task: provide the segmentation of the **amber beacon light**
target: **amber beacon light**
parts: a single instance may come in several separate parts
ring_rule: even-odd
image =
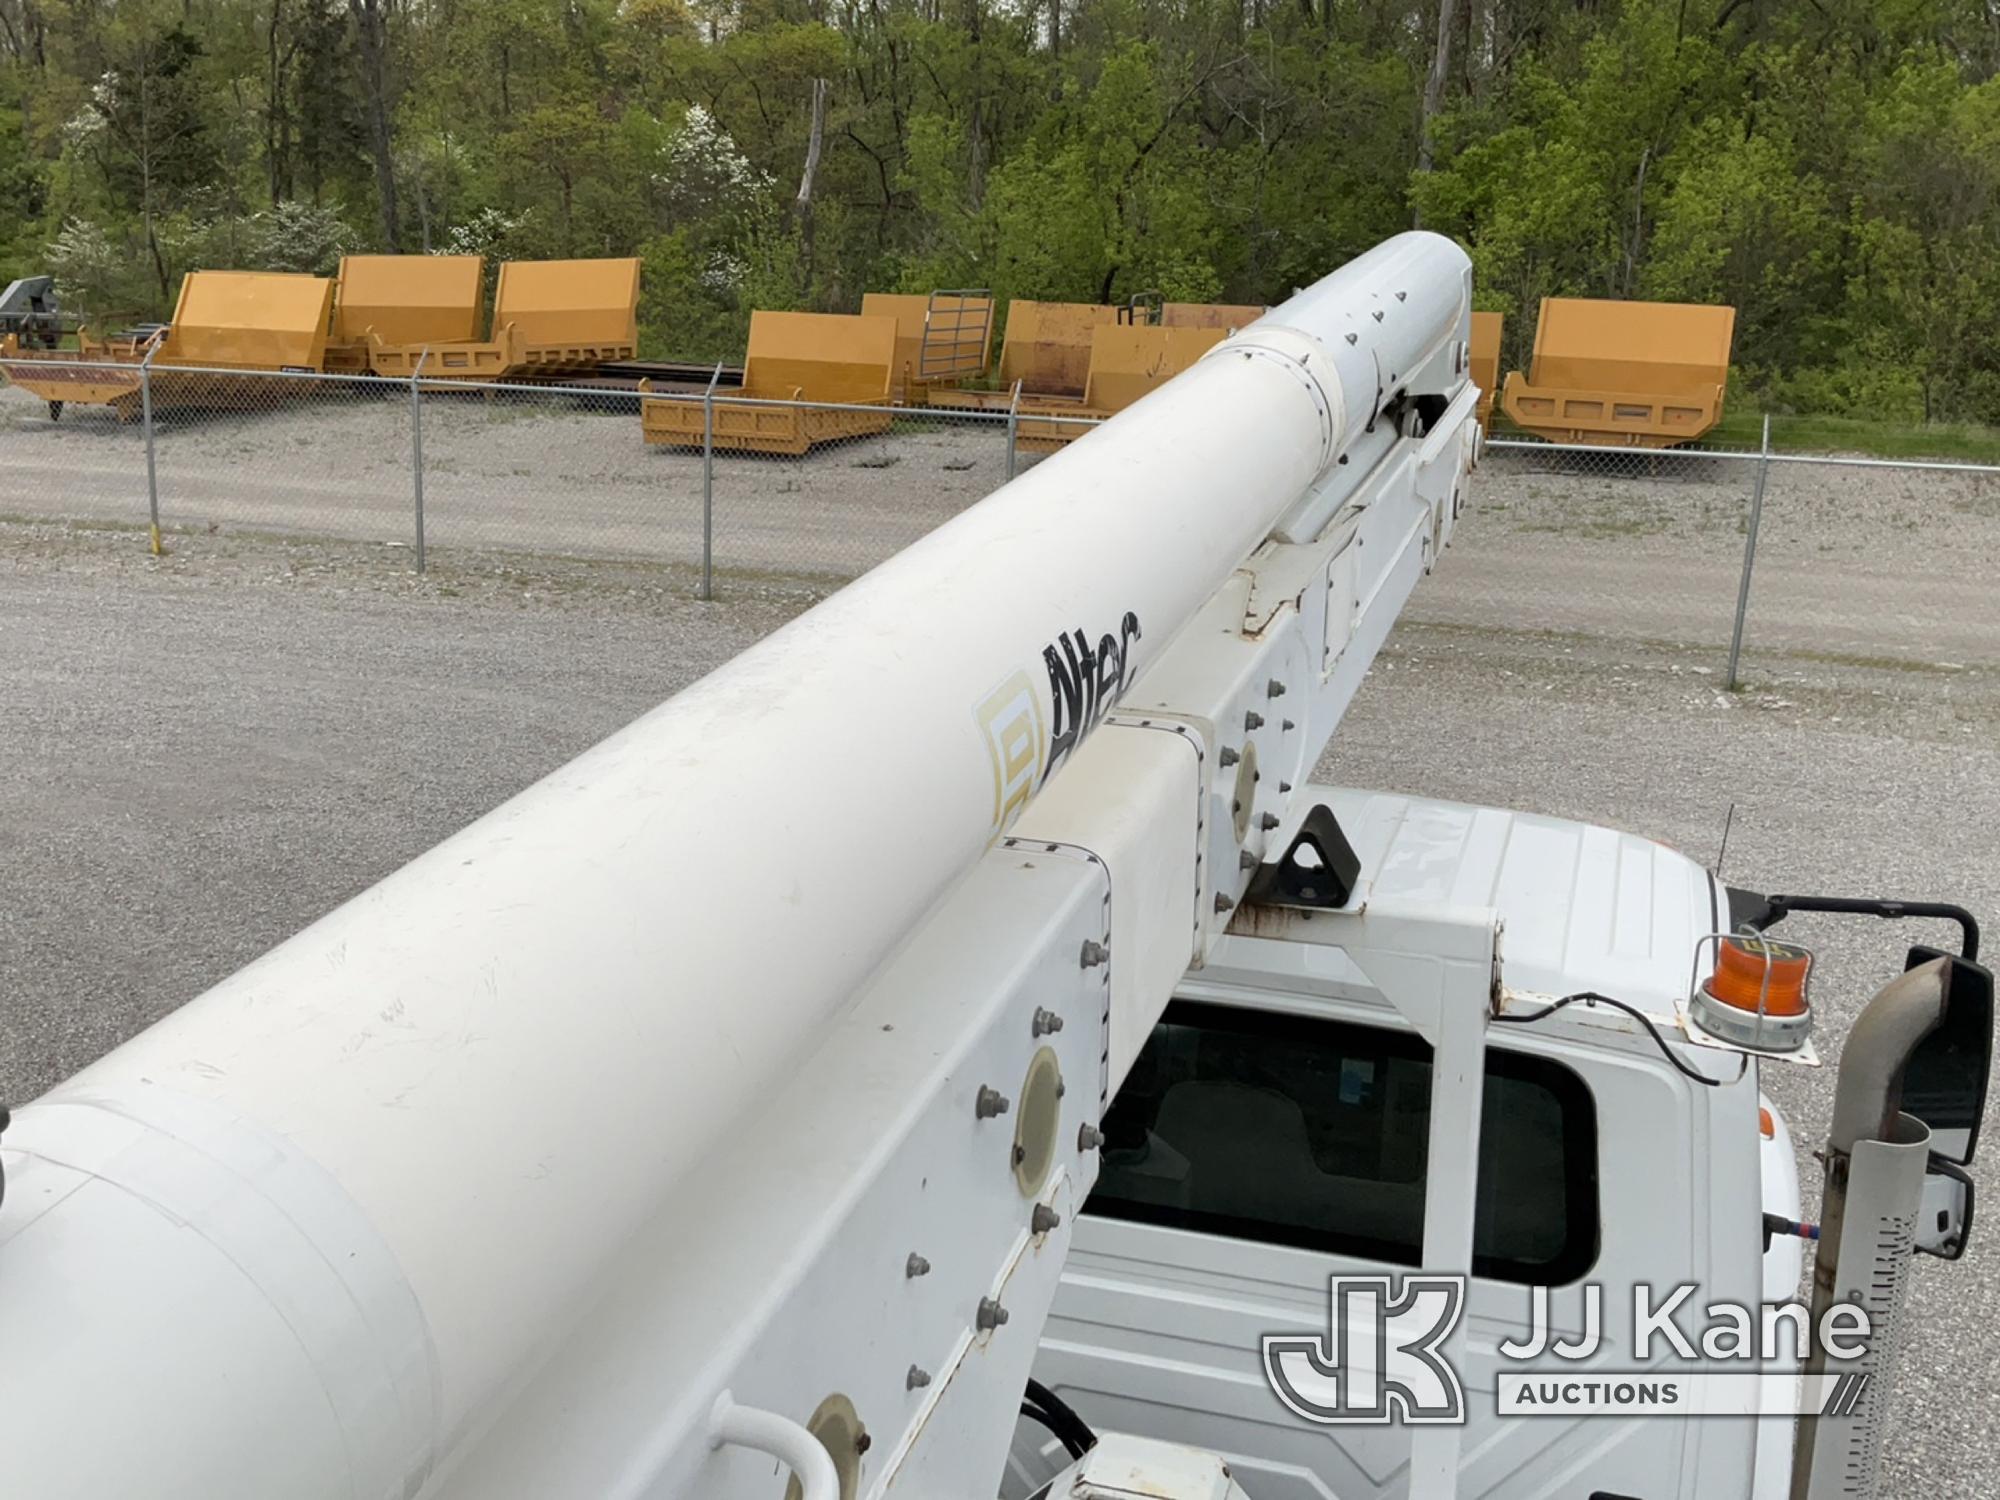
[[[1766,1051],[1789,1052],[1802,1047],[1811,1031],[1812,1017],[1806,987],[1813,957],[1806,948],[1743,933],[1717,938],[1715,970],[1695,987],[1689,1008],[1696,1023],[1714,1036],[1737,1045]]]

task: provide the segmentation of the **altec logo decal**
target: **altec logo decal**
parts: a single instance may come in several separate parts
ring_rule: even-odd
[[[1048,680],[1050,710],[1047,717],[1027,671],[1016,671],[985,696],[975,709],[975,719],[989,752],[993,778],[992,829],[996,836],[1005,829],[1039,788],[1109,710],[1129,684],[1134,664],[1134,648],[1142,633],[1136,612],[1126,611],[1116,633],[1102,632],[1094,645],[1082,628],[1060,635],[1041,653]]]
[[[975,718],[988,748],[993,777],[992,829],[996,835],[1012,822],[1033,795],[1042,778],[1046,740],[1045,720],[1033,684],[1025,671],[1016,671],[985,697],[975,710]]]
[[[1142,635],[1137,613],[1126,611],[1117,634],[1103,633],[1094,648],[1081,628],[1060,637],[1043,651],[1054,711],[1044,780],[1055,770],[1125,690],[1134,660],[1132,646]]]
[[[1862,1415],[1872,1385],[1870,1326],[1865,1310],[1845,1304],[1830,1308],[1814,1331],[1827,1356],[1845,1367],[1812,1377],[1793,1373],[1806,1353],[1808,1310],[1796,1303],[1762,1304],[1754,1310],[1717,1302],[1700,1308],[1701,1326],[1691,1326],[1693,1286],[1680,1286],[1660,1296],[1645,1286],[1632,1288],[1632,1346],[1624,1353],[1651,1366],[1641,1372],[1579,1367],[1603,1351],[1603,1287],[1587,1284],[1578,1290],[1582,1329],[1566,1340],[1553,1335],[1548,1288],[1528,1288],[1524,1336],[1499,1341],[1494,1403],[1500,1416],[1580,1415],[1647,1416],[1812,1414],[1836,1418]],[[1324,1333],[1267,1335],[1261,1343],[1265,1379],[1292,1413],[1314,1424],[1457,1424],[1466,1421],[1467,1394],[1448,1347],[1467,1305],[1465,1277],[1375,1275],[1331,1278],[1328,1328]]]

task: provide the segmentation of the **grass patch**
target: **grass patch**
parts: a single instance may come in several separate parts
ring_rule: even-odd
[[[2000,466],[2000,427],[1945,423],[1918,425],[1854,418],[1804,415],[1772,415],[1772,451],[1805,455],[1858,455],[1893,460],[1927,460]],[[1696,446],[1707,448],[1756,452],[1762,443],[1762,414],[1752,411],[1730,411]],[[1521,430],[1496,409],[1490,434],[1495,438],[1537,440],[1537,435]],[[1607,447],[1606,452],[1645,452]]]
[[[2000,465],[2000,428],[1968,424],[1913,425],[1856,418],[1798,415],[1774,415],[1771,422],[1773,451],[1796,453],[1852,453],[1887,459],[1920,459]],[[1715,446],[1756,449],[1761,444],[1762,416],[1754,412],[1730,412],[1702,441]]]

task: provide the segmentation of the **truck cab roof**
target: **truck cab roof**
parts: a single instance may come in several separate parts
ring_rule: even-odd
[[[1668,1018],[1687,995],[1697,944],[1727,924],[1725,887],[1694,861],[1658,841],[1580,821],[1397,794],[1316,785],[1303,805],[1317,801],[1331,809],[1362,861],[1355,905],[1386,896],[1493,908],[1501,915],[1501,979],[1509,991],[1554,995],[1592,989]]]

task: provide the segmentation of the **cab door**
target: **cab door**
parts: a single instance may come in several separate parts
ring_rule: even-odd
[[[1259,1352],[1265,1334],[1327,1334],[1330,1276],[1416,1270],[1423,1227],[1430,1049],[1412,1032],[1368,1008],[1315,999],[1306,1010],[1287,997],[1270,1006],[1178,1001],[1168,1009],[1107,1115],[1100,1179],[1077,1225],[1071,1258],[1037,1357],[1036,1375],[1096,1428],[1165,1438],[1224,1453],[1247,1492],[1261,1500],[1387,1500],[1407,1494],[1410,1438],[1403,1426],[1312,1425],[1284,1408],[1265,1381]],[[1571,1371],[1630,1370],[1631,1282],[1667,1287],[1704,1278],[1705,1244],[1691,1196],[1705,1122],[1685,1088],[1638,1062],[1511,1037],[1489,1041],[1462,1383],[1468,1400],[1459,1494],[1525,1500],[1748,1496],[1750,1424],[1688,1420],[1589,1417],[1499,1421],[1495,1405],[1500,1341],[1525,1332],[1532,1285],[1548,1285],[1555,1336],[1582,1333],[1585,1282],[1603,1282],[1604,1348]],[[1045,1432],[1023,1427],[1012,1480],[1021,1495],[1054,1468]],[[1604,1142],[1653,1143],[1642,1156],[1608,1159]]]

